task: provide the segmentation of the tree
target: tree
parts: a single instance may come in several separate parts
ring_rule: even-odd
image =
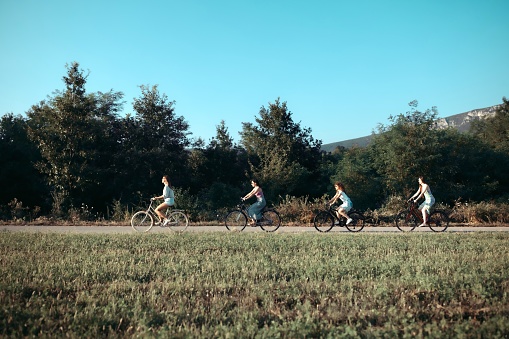
[[[295,123],[292,118],[292,113],[288,110],[286,102],[280,102],[279,98],[273,103],[269,103],[268,109],[262,106],[259,112],[260,117],[256,118],[257,126],[250,123],[243,123],[243,129],[241,133],[242,142],[248,154],[252,174],[259,179],[264,186],[264,190],[274,197],[284,194],[296,195],[296,196],[317,194],[319,190],[314,179],[319,171],[321,156],[320,150],[321,142],[312,137],[310,128],[301,128],[300,123]]]
[[[373,209],[378,207],[383,199],[383,192],[381,183],[381,179],[377,174],[372,164],[372,160],[370,150],[366,148],[358,148],[356,147],[345,150],[342,157],[336,164],[336,170],[331,182],[338,181],[343,183],[346,187],[347,194],[352,200],[355,208],[361,209],[365,209],[369,208]]]
[[[373,137],[370,146],[372,154],[373,165],[381,179],[388,194],[408,195],[413,189],[418,176],[423,175],[429,183],[437,181],[443,161],[442,153],[437,152],[440,145],[438,135],[434,125],[438,113],[435,107],[422,112],[417,110],[418,102],[413,100],[409,105],[411,109],[405,114],[390,117],[392,124],[388,126],[379,125],[377,134]]]
[[[246,153],[243,149],[235,144],[229,133],[224,121],[221,121],[216,128],[216,137],[212,139],[207,147],[203,149],[196,149],[192,150],[189,158],[189,167],[191,171],[192,188],[192,192],[198,194],[203,200],[204,205],[210,210],[216,210],[226,206],[231,206],[236,204],[242,193],[241,189],[247,181],[245,173],[248,171]]]
[[[495,149],[509,154],[509,100],[503,97],[503,102],[497,109],[494,117],[483,120],[474,121],[471,127],[471,132],[477,137],[488,144]]]
[[[489,200],[506,195],[509,182],[506,172],[509,167],[509,154],[495,150],[478,138],[468,133],[461,133],[454,129],[439,131],[440,143],[439,151],[445,160],[440,166],[441,175],[434,191],[439,192],[443,200],[451,202],[460,199],[468,201],[476,201]]]
[[[35,168],[34,164],[40,160],[40,154],[36,146],[28,139],[27,132],[27,122],[20,116],[15,116],[11,113],[3,116],[0,120],[0,162],[0,205],[6,205],[15,198],[28,206],[32,206],[47,207],[44,197],[47,193],[47,188],[44,184],[43,178]]]
[[[76,61],[67,66],[67,75],[63,77],[66,88],[63,92],[56,91],[55,96],[34,106],[27,112],[28,118],[28,134],[31,140],[36,143],[43,159],[37,163],[37,168],[46,176],[48,183],[52,189],[54,199],[66,203],[75,205],[86,204],[92,206],[98,203],[95,198],[102,192],[101,185],[110,174],[105,174],[110,166],[108,153],[116,150],[111,148],[114,144],[107,134],[109,123],[115,119],[116,112],[122,105],[119,101],[124,94],[117,92],[102,93],[87,95],[85,88],[87,77]]]
[[[170,101],[166,94],[160,94],[157,85],[151,87],[142,85],[140,97],[134,99],[133,108],[135,112],[135,117],[127,116],[123,124],[125,128],[124,137],[121,141],[124,151],[119,162],[124,163],[126,167],[122,170],[122,180],[126,186],[123,195],[133,192],[152,192],[160,190],[160,177],[164,174],[168,174],[172,183],[182,186],[188,183],[186,166],[187,154],[186,148],[190,145],[188,130],[189,126],[182,116],[176,116],[174,107],[175,101]]]

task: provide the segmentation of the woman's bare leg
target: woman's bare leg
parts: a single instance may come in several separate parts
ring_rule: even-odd
[[[156,213],[159,217],[161,222],[166,218],[163,212],[169,207],[166,203],[161,203],[155,210]]]

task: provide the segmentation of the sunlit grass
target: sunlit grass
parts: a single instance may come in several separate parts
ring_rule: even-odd
[[[468,336],[503,337],[509,335],[509,235],[493,233],[455,234],[317,234],[215,233],[90,235],[76,234],[0,232],[0,336],[63,335],[84,337],[109,336],[291,337],[382,336]]]

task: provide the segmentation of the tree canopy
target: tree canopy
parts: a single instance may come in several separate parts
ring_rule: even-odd
[[[314,138],[311,130],[294,121],[286,102],[277,99],[260,108],[254,122],[243,122],[240,143],[236,145],[223,119],[216,127],[216,136],[207,144],[201,140],[193,143],[189,140],[190,128],[183,115],[177,114],[176,103],[158,90],[158,86],[140,85],[141,95],[133,100],[132,113],[120,115],[124,108],[123,93],[114,91],[87,93],[86,86],[89,75],[76,62],[66,66],[66,73],[62,78],[65,87],[31,107],[25,117],[6,114],[0,119],[0,185],[0,215],[6,215],[6,204],[22,201],[26,204],[40,206],[45,213],[62,216],[75,209],[94,210],[103,216],[121,204],[132,206],[142,203],[162,189],[160,177],[167,173],[176,189],[178,207],[190,210],[216,210],[237,204],[240,196],[250,190],[249,180],[254,177],[260,181],[269,203],[274,204],[288,196],[320,198],[333,193],[333,181],[343,181],[356,209],[378,208],[395,195],[406,197],[416,189],[418,176],[425,176],[439,202],[452,204],[459,199],[473,201],[492,199],[507,199],[509,186],[506,170],[509,166],[509,101],[504,97],[493,118],[474,123],[470,134],[451,129],[441,130],[436,127],[437,107],[420,111],[417,101],[412,101],[407,112],[391,116],[389,125],[380,125],[366,148],[341,148],[330,154],[321,150],[322,142]]]

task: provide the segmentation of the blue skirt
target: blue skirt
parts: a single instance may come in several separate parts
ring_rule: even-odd
[[[262,216],[262,213],[261,213],[263,209],[266,205],[266,202],[264,197],[262,197],[262,198],[253,204],[248,208],[248,213],[251,218],[255,220],[260,220]]]

